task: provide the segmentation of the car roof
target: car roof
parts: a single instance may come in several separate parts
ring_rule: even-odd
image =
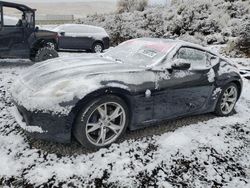
[[[21,4],[8,2],[2,1],[0,1],[0,6],[4,6],[12,8],[15,8],[21,11],[33,11],[33,12],[37,10],[35,9],[33,9],[25,5]]]
[[[207,48],[200,45],[189,42],[187,42],[182,40],[176,39],[172,39],[156,38],[138,38],[134,40],[137,40],[153,42],[158,42],[169,43],[173,43],[175,45],[180,47],[183,46],[195,48],[205,51],[206,51],[217,56],[221,56],[221,55],[215,52],[214,52]]]
[[[66,27],[78,26],[82,27],[81,26],[87,27],[93,29],[104,29],[104,28],[97,26],[92,25],[80,24],[63,24],[57,27],[63,26]]]

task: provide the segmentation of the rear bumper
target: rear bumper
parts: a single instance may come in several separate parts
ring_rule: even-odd
[[[25,109],[24,107],[16,105],[17,106],[13,107],[12,113],[20,127],[26,131],[29,136],[39,139],[63,143],[67,143],[71,142],[71,126],[68,122],[68,118],[65,116],[47,113],[39,112],[31,112]]]
[[[110,46],[110,41],[109,37],[105,37],[103,40],[104,49],[108,49]]]

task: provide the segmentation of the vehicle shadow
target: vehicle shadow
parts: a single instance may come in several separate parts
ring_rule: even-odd
[[[123,142],[127,140],[133,139],[139,141],[144,138],[147,137],[151,137],[157,135],[161,135],[165,133],[174,131],[182,127],[188,126],[193,124],[197,124],[198,122],[205,121],[218,117],[213,114],[214,113],[210,113],[208,114],[193,116],[166,121],[160,123],[156,125],[152,125],[148,127],[141,129],[133,131],[128,130],[122,138],[117,142],[118,144]],[[37,149],[42,150],[48,153],[49,154],[55,154],[59,157],[68,156],[74,156],[82,154],[87,154],[96,152],[98,150],[91,150],[87,149],[82,146],[73,138],[71,143],[69,144],[62,144],[58,143],[39,140],[38,140],[34,138],[28,137],[28,141],[31,147]]]
[[[29,60],[21,60],[17,59],[5,60],[1,60],[0,58],[0,68],[10,68],[14,67],[12,68],[17,67],[27,67],[33,65],[34,63]]]

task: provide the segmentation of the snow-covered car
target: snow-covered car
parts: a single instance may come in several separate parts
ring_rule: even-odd
[[[105,30],[103,28],[89,25],[79,24],[66,24],[56,27],[51,31],[58,32],[59,36],[59,40],[58,49],[61,50],[84,50],[91,51],[96,53],[100,53],[104,50],[109,48],[110,42],[109,36]]]
[[[59,58],[34,65],[16,81],[12,89],[12,96],[16,107],[16,118],[21,126],[34,137],[60,142],[70,142],[72,135],[84,146],[90,148],[98,148],[107,146],[119,139],[127,129],[133,130],[141,128],[163,120],[192,115],[213,112],[220,116],[227,116],[232,114],[236,103],[241,93],[242,87],[242,79],[236,67],[229,61],[198,45],[176,40],[142,38],[127,41],[103,54],[94,55],[78,58]]]

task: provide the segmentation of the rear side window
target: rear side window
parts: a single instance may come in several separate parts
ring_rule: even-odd
[[[207,59],[206,52],[197,49],[191,48],[183,47],[181,48],[180,48],[175,57],[175,59],[182,59],[190,63],[191,65],[191,69],[207,69],[209,67],[207,63]]]
[[[25,20],[24,15],[25,14],[17,9],[8,7],[3,7],[2,12],[3,10],[3,22],[4,26],[22,26],[22,20]]]
[[[220,61],[219,57],[216,56],[209,53],[207,53],[207,65],[212,67],[213,66],[214,66],[219,63],[219,59]]]

